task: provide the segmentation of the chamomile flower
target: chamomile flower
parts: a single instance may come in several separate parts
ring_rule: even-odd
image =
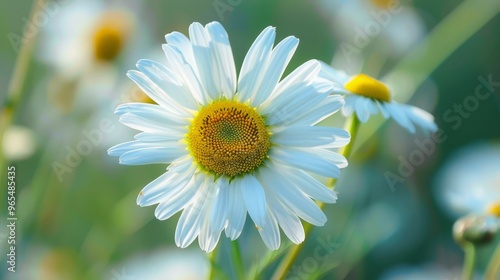
[[[235,240],[241,233],[248,213],[267,247],[274,250],[280,246],[279,226],[291,241],[298,243],[304,241],[304,231],[299,218],[320,227],[328,219],[312,199],[334,204],[337,198],[336,194],[311,176],[308,172],[328,177],[339,177],[340,168],[347,166],[346,158],[328,149],[346,145],[350,138],[348,132],[337,128],[312,126],[343,107],[343,97],[330,95],[332,84],[316,79],[322,65],[316,60],[308,61],[281,80],[282,75],[298,44],[298,39],[290,35],[274,47],[275,29],[271,27],[264,29],[251,46],[245,58],[238,79],[227,33],[218,21],[203,26],[196,22],[189,26],[189,38],[177,31],[166,35],[167,44],[162,46],[168,60],[165,65],[149,60],[140,60],[137,64],[139,71],[129,71],[128,76],[158,104],[130,103],[119,106],[116,111],[122,123],[141,132],[135,136],[135,140],[112,147],[108,154],[120,157],[120,163],[128,165],[170,164],[165,173],[144,187],[137,199],[138,206],[158,205],[155,212],[156,219],[165,220],[182,210],[175,234],[175,241],[178,247],[187,247],[198,237],[200,247],[208,253],[215,248],[223,230],[228,238]]]
[[[476,144],[457,152],[438,174],[436,185],[436,192],[438,200],[446,211],[455,218],[470,214],[489,214],[498,217],[500,222],[500,146],[497,144]]]
[[[321,79],[330,81],[336,86],[333,92],[344,95],[345,103],[342,109],[343,116],[348,116],[355,114],[361,122],[366,123],[371,116],[380,112],[384,118],[391,118],[412,133],[416,132],[415,126],[420,126],[424,131],[437,132],[437,126],[434,121],[434,117],[426,111],[416,107],[399,103],[393,100],[390,90],[384,83],[364,74],[359,74],[352,77],[322,62]]]

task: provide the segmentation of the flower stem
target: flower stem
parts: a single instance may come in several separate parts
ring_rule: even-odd
[[[216,246],[215,248],[208,256],[210,264],[210,270],[209,279],[211,280],[216,279],[217,269],[218,265],[217,263],[218,251],[218,247],[220,246]]]
[[[466,243],[463,248],[465,252],[465,257],[463,271],[462,276],[462,280],[472,280],[473,275],[474,271],[476,255],[475,248],[474,244],[470,243]]]
[[[290,270],[292,266],[295,262],[299,254],[303,247],[305,242],[295,245],[290,246],[290,250],[286,254],[278,267],[275,271],[272,277],[273,280],[278,280],[283,279]],[[346,121],[345,129],[349,131],[351,135],[351,138],[349,144],[339,150],[339,153],[345,157],[348,158],[353,150],[354,143],[359,130],[360,122],[356,115],[352,113],[352,116]],[[333,178],[329,179],[326,185],[332,189],[334,189],[337,180]],[[312,224],[306,223],[304,227],[305,236],[309,236],[308,235],[312,229]],[[321,202],[317,202],[318,206],[322,209],[324,208],[325,204]]]
[[[243,266],[240,249],[239,245],[238,240],[235,240],[231,242],[231,248],[232,258],[234,262],[234,265],[238,279],[243,279],[245,278],[244,273]]]
[[[488,265],[486,270],[485,279],[490,280],[498,279],[499,276],[500,278],[500,272],[499,274],[500,268],[500,244],[499,242],[494,252]]]

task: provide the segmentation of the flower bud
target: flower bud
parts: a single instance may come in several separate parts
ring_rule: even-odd
[[[453,234],[455,239],[459,245],[463,245],[468,242],[477,245],[484,245],[489,243],[493,240],[496,233],[498,229],[498,220],[496,217],[488,215],[468,215],[457,220],[453,227]]]

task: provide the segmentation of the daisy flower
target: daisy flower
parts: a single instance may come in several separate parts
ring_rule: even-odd
[[[443,208],[452,216],[455,218],[470,214],[491,214],[500,218],[500,146],[492,144],[476,144],[462,150],[455,154],[452,158],[438,173],[436,184],[436,192],[438,200]]]
[[[437,131],[437,126],[434,121],[434,117],[426,111],[416,107],[399,103],[393,100],[390,89],[384,83],[364,74],[360,74],[353,76],[348,76],[343,72],[335,69],[325,63],[321,63],[321,68],[320,78],[332,82],[335,86],[334,93],[340,94],[344,95],[345,103],[342,109],[342,113],[345,117],[355,114],[361,122],[366,123],[371,115],[377,114],[380,111],[384,118],[391,118],[412,133],[416,132],[415,126],[420,126],[423,130],[433,132]]]
[[[138,206],[158,205],[155,212],[156,219],[165,220],[182,210],[175,233],[175,241],[178,247],[187,247],[198,237],[200,247],[209,253],[216,247],[222,231],[233,241],[241,234],[248,213],[267,247],[274,250],[280,246],[280,227],[288,238],[295,243],[304,241],[304,231],[300,219],[321,227],[328,219],[312,199],[334,204],[337,198],[336,194],[311,176],[308,172],[328,177],[339,177],[340,168],[347,166],[346,158],[328,149],[346,146],[350,137],[347,131],[336,128],[312,126],[343,107],[343,97],[330,95],[333,84],[317,79],[321,66],[317,60],[308,61],[281,80],[284,71],[298,45],[298,39],[290,35],[274,47],[275,30],[272,26],[264,29],[251,46],[244,60],[238,78],[227,33],[218,21],[203,26],[196,22],[189,26],[189,38],[178,32],[167,33],[163,47],[167,60],[165,65],[149,60],[140,60],[137,64],[138,71],[129,71],[128,76],[158,104],[130,103],[119,106],[116,111],[122,123],[141,132],[135,136],[135,140],[112,147],[108,154],[118,156],[121,164],[134,165],[159,163],[164,164],[170,163],[165,173],[144,187],[137,199]]]

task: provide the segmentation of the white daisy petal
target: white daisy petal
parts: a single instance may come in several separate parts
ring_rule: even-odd
[[[239,101],[243,102],[247,100],[256,93],[256,91],[260,86],[262,78],[263,68],[265,67],[270,56],[271,51],[275,38],[275,28],[271,27],[268,27],[261,32],[252,45],[246,55],[243,62],[238,82],[238,92],[237,97]]]
[[[161,147],[145,148],[133,150],[123,153],[119,158],[119,163],[125,165],[133,165],[156,164],[162,163],[165,164],[170,163],[176,159],[183,156],[187,154],[183,145],[179,144],[175,145],[173,144],[166,147]]]
[[[301,170],[295,170],[293,171],[288,168],[281,167],[281,171],[284,176],[289,178],[291,181],[295,182],[294,186],[296,186],[303,192],[310,197],[322,201],[326,203],[335,203],[337,199],[337,194],[333,191],[321,183],[305,172]]]
[[[166,134],[155,133],[145,132],[141,132],[134,136],[134,140],[135,139],[142,142],[152,142],[173,141],[177,141],[181,139],[182,138],[178,135],[165,133]]]
[[[159,63],[152,60],[142,59],[137,62],[136,66],[139,70],[150,78],[152,82],[162,89],[164,92],[170,96],[171,100],[183,106],[192,110],[196,110],[198,108],[198,104],[191,93],[189,88],[184,86],[181,80],[177,78],[177,74],[173,73],[171,70]]]
[[[349,141],[349,133],[343,129],[328,127],[322,127],[302,126],[294,125],[286,128],[286,129],[279,131],[273,133],[272,139],[273,143],[276,143],[280,145],[296,147],[313,147],[318,146],[331,145],[337,141],[340,140],[339,146],[345,146]]]
[[[266,215],[266,202],[265,193],[261,185],[258,180],[254,177],[249,174],[242,179],[240,184],[241,194],[245,203],[246,208],[249,214],[256,226],[263,228],[267,225],[265,223]]]
[[[207,93],[213,100],[217,99],[221,89],[217,88],[216,81],[220,74],[221,75],[215,67],[215,57],[212,57],[211,42],[210,36],[206,29],[199,23],[195,22],[189,26],[189,35],[191,40],[193,51],[197,66],[200,80]]]
[[[181,248],[185,248],[190,245],[199,234],[204,219],[204,215],[209,207],[209,199],[207,199],[210,186],[209,180],[201,180],[204,176],[195,176],[200,185],[198,193],[194,197],[192,202],[187,206],[181,215],[175,231],[175,241],[177,246]]]
[[[283,191],[294,185],[295,183],[283,176],[279,173],[279,169],[261,168],[259,174],[261,179],[265,184],[266,190],[268,190],[293,212],[301,218],[310,223],[321,227],[328,220],[319,207],[309,198],[303,193],[299,191]]]
[[[189,111],[187,108],[180,106],[176,106],[176,103],[159,87],[147,77],[144,73],[135,70],[131,70],[127,72],[127,76],[136,83],[139,88],[158,104],[166,109],[176,114],[183,116],[189,116]]]
[[[236,73],[233,55],[232,52],[227,33],[220,23],[216,22],[210,22],[206,27],[211,39],[211,48],[213,52],[214,64],[216,71],[214,71],[216,86],[226,98],[231,99],[236,91]]]
[[[344,104],[344,100],[341,96],[335,95],[331,95],[326,98],[324,102],[312,108],[307,114],[303,114],[295,123],[297,125],[314,125],[331,115],[338,111]]]
[[[194,72],[198,72],[195,58],[194,57],[193,51],[191,43],[187,37],[183,34],[179,32],[174,32],[170,33],[165,36],[166,42],[170,45],[175,46],[179,51],[186,62],[190,65]]]
[[[185,126],[189,124],[188,119],[186,117],[174,114],[164,109],[158,105],[143,103],[126,103],[118,106],[115,111],[115,114],[119,115],[130,114],[143,117],[148,118],[160,119],[160,122],[167,123],[171,123],[172,125],[176,125]]]
[[[391,116],[392,120],[393,119],[399,124],[404,127],[411,133],[415,133],[415,128],[413,124],[412,124],[407,116],[401,107],[397,103],[393,101],[393,102],[388,103],[387,102],[385,107]]]
[[[155,213],[156,218],[160,220],[164,220],[169,218],[176,213],[186,207],[198,190],[199,187],[196,184],[196,180],[193,178],[190,179],[186,185],[178,190],[178,192],[172,192],[168,197],[165,193],[163,197],[168,199],[164,199],[156,208]]]
[[[270,157],[277,162],[281,164],[293,167],[304,170],[323,176],[333,178],[338,178],[340,174],[340,169],[335,162],[332,162],[319,155],[313,154],[308,150],[288,148],[279,147],[270,151]],[[322,150],[324,153],[329,152],[326,150]]]
[[[351,79],[345,72],[341,71],[338,70],[323,62],[319,62],[321,63],[321,70],[318,76],[320,78],[325,80],[330,81],[338,85],[342,86],[346,83]]]
[[[177,79],[182,81],[183,86],[187,87],[195,99],[201,104],[207,104],[209,100],[207,93],[200,80],[196,65],[193,65],[184,58],[183,54],[176,46],[172,45],[164,44],[162,48],[167,58],[167,62],[166,66],[172,70],[172,72],[177,74]]]
[[[157,148],[166,147],[168,144],[168,142],[152,142],[132,141],[128,141],[130,142],[126,142],[119,144],[118,144],[108,149],[108,154],[112,156],[120,156],[124,153],[133,150],[141,149],[146,148]]]
[[[358,118],[361,122],[366,123],[369,118],[370,115],[369,112],[366,107],[366,103],[370,102],[371,101],[367,98],[364,98],[360,97],[359,99],[358,97],[354,105],[356,114]]]
[[[173,135],[184,135],[187,129],[165,119],[158,115],[156,115],[149,117],[135,114],[131,114],[127,113],[120,116],[119,121],[125,125],[131,128],[142,131],[147,132],[153,132],[165,134],[166,133]]]
[[[255,107],[259,106],[263,102],[268,98],[277,85],[284,71],[295,51],[298,45],[299,41],[296,37],[287,37],[276,46],[272,51],[267,67],[262,73],[263,77],[265,77],[259,87],[254,96],[251,100],[251,104]]]
[[[142,190],[137,198],[137,205],[143,207],[159,203],[163,201],[163,198],[171,197],[182,190],[189,182],[189,175],[193,173],[189,171],[182,173],[169,172],[165,173],[145,186]]]
[[[407,105],[403,105],[403,107],[406,112],[406,114],[411,121],[422,128],[426,131],[432,132],[436,132],[438,128],[434,121],[434,117],[429,113],[428,112],[416,107]]]
[[[305,238],[305,233],[302,224],[297,216],[290,211],[284,206],[275,199],[270,199],[272,200],[268,200],[268,204],[276,219],[285,234],[290,240],[296,244],[303,242]]]
[[[328,84],[314,84],[316,85],[300,86],[295,90],[287,92],[288,96],[282,95],[274,101],[273,106],[270,106],[263,111],[266,112],[270,112],[267,121],[269,125],[288,125],[300,120],[301,116],[312,110],[316,105],[320,103],[328,97],[327,93],[332,86]]]
[[[199,239],[199,244],[201,249],[208,253],[214,250],[217,244],[220,237],[221,231],[217,232],[211,231],[210,229],[209,218],[207,217],[204,222],[200,231]]]
[[[349,94],[351,95],[347,95],[344,97],[345,103],[341,110],[343,115],[346,116],[346,117],[351,115],[355,110],[355,105],[358,99],[359,98],[355,95]]]
[[[385,102],[377,101],[378,106],[383,117],[386,119],[390,117],[390,114],[387,109],[386,106],[387,103]]]
[[[289,96],[290,91],[299,89],[308,85],[315,79],[320,70],[320,63],[316,60],[310,60],[300,66],[291,73],[281,81],[279,83],[274,90],[271,95],[260,107],[261,110],[265,110],[270,105],[274,104],[276,98],[284,93]]]
[[[216,194],[210,214],[210,226],[211,230],[215,232],[219,232],[225,227],[229,209],[228,204],[231,203],[229,195],[230,195],[229,190],[230,186],[227,178],[219,178],[217,182],[216,187],[218,190]]]
[[[261,228],[258,228],[259,233],[265,244],[270,250],[276,250],[279,248],[280,244],[280,234],[277,221],[271,211],[267,211],[265,217],[265,222],[266,226]]]
[[[178,173],[181,173],[186,171],[193,166],[194,163],[193,158],[190,154],[187,154],[183,157],[179,158],[171,163],[168,167],[167,170]]]

